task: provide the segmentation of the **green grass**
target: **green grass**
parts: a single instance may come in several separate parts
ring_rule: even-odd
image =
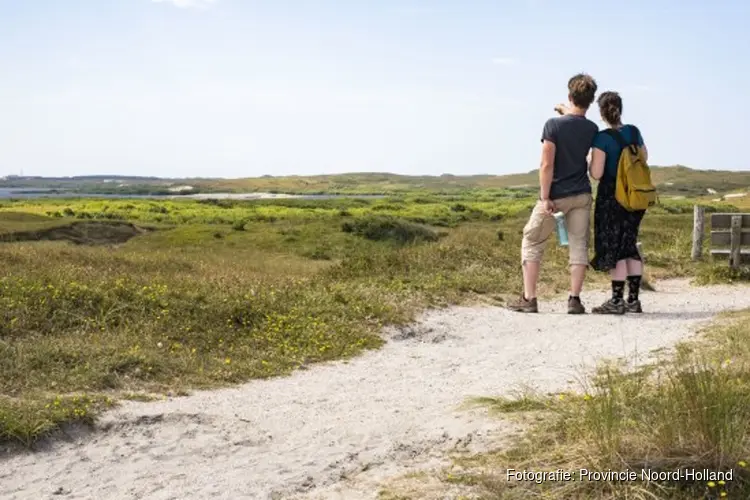
[[[350,357],[383,344],[379,334],[383,325],[409,322],[425,307],[468,301],[504,299],[520,290],[520,233],[534,199],[507,190],[488,193],[465,192],[447,196],[417,191],[386,199],[287,200],[236,202],[121,200],[13,200],[0,203],[0,227],[11,233],[78,222],[103,223],[124,220],[157,228],[117,245],[104,245],[106,237],[91,238],[97,245],[71,245],[64,241],[27,241],[0,244],[0,407],[0,438],[29,444],[69,421],[92,419],[102,405],[90,403],[83,419],[79,411],[60,412],[46,406],[57,398],[86,397],[94,401],[138,398],[219,386],[290,373],[301,365]],[[660,208],[646,218],[642,238],[652,276],[690,276],[697,272],[689,260],[691,214],[684,210]],[[567,288],[566,250],[550,243],[539,291],[547,295]],[[716,267],[706,264],[700,268],[708,279],[714,279]],[[591,274],[591,281],[603,283],[607,277]]]
[[[16,232],[42,230],[60,226],[66,222],[50,217],[34,213],[6,211],[3,211],[0,220],[0,236]]]

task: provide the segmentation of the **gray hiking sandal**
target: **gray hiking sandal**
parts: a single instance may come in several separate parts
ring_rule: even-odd
[[[636,300],[634,301],[627,301],[625,304],[627,313],[643,313],[640,300]]]
[[[620,300],[613,299],[609,299],[601,305],[593,308],[592,311],[593,314],[608,314],[621,315],[626,313],[626,307],[624,301]]]

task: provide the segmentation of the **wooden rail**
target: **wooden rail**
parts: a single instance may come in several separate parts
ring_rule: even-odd
[[[735,269],[743,265],[750,265],[750,214],[720,213],[711,214],[711,254],[713,258],[728,259],[730,267]],[[727,248],[713,248],[715,247],[729,247]],[[748,247],[743,250],[743,246]]]

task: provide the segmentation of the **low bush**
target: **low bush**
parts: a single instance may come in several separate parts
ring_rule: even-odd
[[[427,242],[437,241],[440,237],[438,233],[429,227],[394,217],[373,217],[375,216],[357,219],[352,221],[348,221],[342,224],[342,230],[374,241],[390,241],[402,244],[426,241]]]

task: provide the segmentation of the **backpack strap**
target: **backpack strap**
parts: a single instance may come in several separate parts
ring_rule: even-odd
[[[629,144],[625,141],[624,137],[620,131],[615,129],[607,129],[603,132],[605,133],[613,138],[617,142],[620,147],[621,152],[622,151],[629,147],[627,146],[632,146],[631,151],[633,154],[637,154],[638,140],[640,133],[639,129],[633,125],[627,125],[632,128],[632,137],[631,144]]]
[[[618,144],[621,150],[623,150],[628,146],[621,132],[615,129],[609,128],[603,132],[612,137]]]

